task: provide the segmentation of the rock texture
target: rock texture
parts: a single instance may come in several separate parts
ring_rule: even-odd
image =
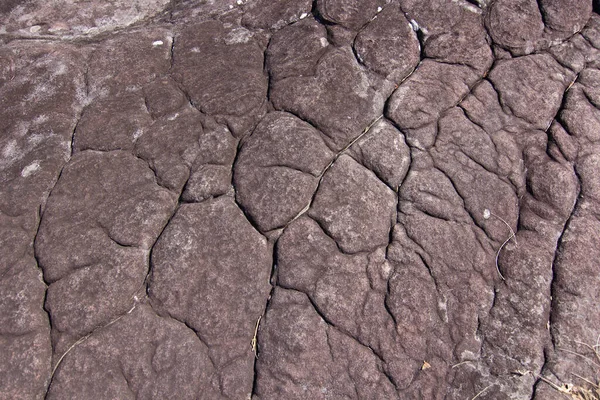
[[[0,7],[0,399],[558,399],[599,389],[600,281],[600,20],[597,4],[589,0],[422,1],[418,0],[222,0],[74,2],[7,0]]]

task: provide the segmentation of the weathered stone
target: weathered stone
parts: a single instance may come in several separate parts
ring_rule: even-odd
[[[158,78],[167,72],[171,66],[171,58],[172,34],[165,29],[152,29],[129,33],[110,38],[101,43],[91,54],[89,60],[89,67],[87,76],[88,84],[87,91],[91,96],[99,95],[114,94],[124,90],[136,89]]]
[[[74,151],[91,150],[109,151],[114,150],[132,150],[137,139],[145,133],[152,120],[146,108],[144,98],[138,94],[130,93],[125,93],[119,96],[112,96],[94,101],[91,105],[85,108],[75,130],[73,145]]]
[[[272,112],[265,117],[242,146],[235,167],[234,184],[236,188],[236,198],[262,231],[268,231],[284,226],[309,205],[316,189],[321,175],[335,156],[326,146],[320,133],[308,124],[290,114],[282,112]]]
[[[397,124],[402,129],[414,129],[416,132],[407,131],[407,141],[410,145],[420,148],[426,148],[433,145],[435,138],[435,130],[424,134],[416,130],[434,123],[440,118],[442,112],[456,105],[469,91],[469,86],[475,82],[476,76],[467,66],[453,65],[426,60],[421,63],[417,69],[392,95],[385,115]]]
[[[205,164],[198,167],[194,167],[182,193],[182,200],[188,202],[199,202],[212,197],[216,197],[227,193],[231,188],[232,175],[231,171],[231,167],[221,165]]]
[[[375,175],[361,166],[348,156],[342,154],[325,174],[308,213],[321,224],[327,233],[333,237],[343,251],[350,253],[375,250],[378,246],[385,246],[388,242],[388,237],[395,215],[396,200],[393,191],[377,179]]]
[[[490,35],[495,42],[517,55],[530,54],[536,50],[545,49],[569,37],[582,29],[590,17],[592,9],[592,1],[586,0],[565,1],[543,0],[538,3],[531,0],[504,0],[493,2],[490,6],[486,21]]]
[[[271,99],[277,109],[288,111],[313,124],[326,135],[326,142],[333,150],[340,150],[349,144],[354,139],[373,121],[383,112],[383,97],[371,84],[368,77],[360,68],[350,49],[331,50],[320,59],[314,76],[296,76],[276,81],[271,87]]]
[[[50,283],[45,306],[51,315],[56,354],[61,355],[71,343],[128,310],[131,306],[133,296],[143,283],[148,267],[148,255],[151,247],[171,215],[176,198],[173,194],[157,185],[153,173],[145,162],[121,151],[107,153],[90,151],[77,153],[65,168],[49,199],[35,244],[37,258],[44,272],[45,279]]]
[[[183,31],[174,46],[174,76],[183,84],[195,106],[205,113],[212,115],[222,115],[240,117],[261,107],[266,100],[267,84],[263,69],[263,54],[252,38],[253,33],[242,27],[233,27],[225,28],[221,22],[212,21],[190,27]],[[243,128],[238,134],[245,133]]]
[[[407,173],[411,159],[410,150],[405,142],[403,134],[396,129],[387,121],[381,120],[371,127],[368,133],[365,135],[350,148],[350,154],[364,166],[372,171],[384,182],[394,190],[397,191]]]
[[[418,30],[427,38],[431,35],[433,37],[453,30],[454,26],[460,23],[462,19],[470,19],[469,14],[479,15],[482,12],[475,6],[466,1],[462,1],[450,2],[443,0],[419,1],[421,0],[400,0],[400,5],[402,9],[411,20],[413,27]]]
[[[501,0],[493,3],[490,7],[486,22],[493,40],[497,43],[509,49],[518,50],[528,54],[534,51],[536,42],[542,37],[544,27],[544,23],[538,6],[535,0]]]
[[[275,2],[268,0],[258,0],[248,3],[244,10],[244,15],[242,21],[243,25],[250,28],[274,29],[278,29],[304,18],[310,14],[312,6],[312,1],[308,0],[287,0]]]
[[[84,83],[83,75],[84,67],[78,61],[79,53],[68,45],[54,45],[33,42],[5,45],[2,53],[7,64],[5,79],[0,81],[0,200],[0,398],[15,399],[43,399],[50,379],[52,352],[48,314],[44,309],[46,287],[34,256],[33,242],[38,228],[40,212],[44,210],[46,199],[70,154],[71,138],[81,106],[79,102]]]
[[[168,79],[161,79],[149,83],[143,88],[145,107],[146,105],[147,110],[154,119],[172,115],[182,108],[186,104],[187,100],[183,92],[177,87],[175,83]]]
[[[99,4],[7,0],[0,4],[0,399],[107,398],[310,399],[555,399],[563,386],[576,394],[596,381],[594,360],[599,328],[597,253],[600,207],[600,16],[593,0],[427,0],[279,0],[112,1]]]
[[[116,1],[109,4],[97,3],[85,3],[73,2],[67,3],[57,0],[46,1],[34,0],[10,0],[2,3],[0,7],[0,23],[4,28],[4,32],[16,33],[25,37],[50,36],[57,36],[70,37],[82,35],[90,36],[109,31],[126,27],[158,13],[169,4],[169,0],[150,0]]]
[[[260,334],[264,344],[260,348],[260,356],[257,361],[258,372],[256,384],[256,393],[260,398],[269,399],[281,398],[298,399],[308,398],[321,399],[333,397],[362,398],[373,398],[381,395],[392,399],[397,398],[393,386],[380,370],[381,364],[371,350],[364,347],[326,323],[315,311],[306,295],[300,292],[277,288],[274,292],[269,312],[265,316]],[[353,361],[360,360],[361,369],[353,368]]]
[[[358,34],[354,42],[354,48],[359,59],[368,67],[378,73],[396,82],[400,82],[414,70],[420,60],[420,44],[414,31],[398,6],[390,4],[382,12],[363,29]]]
[[[155,246],[152,255],[152,273],[148,290],[153,305],[161,315],[168,315],[192,328],[207,346],[219,380],[222,395],[232,398],[247,398],[252,389],[254,356],[251,345],[256,322],[264,310],[265,302],[270,290],[269,277],[271,270],[271,257],[267,241],[247,221],[232,199],[225,196],[196,204],[182,204]]]
[[[156,175],[157,181],[160,185],[179,193],[189,178],[192,164],[200,154],[199,140],[203,132],[201,119],[199,113],[190,106],[166,120],[156,120],[136,142],[134,151],[137,156],[147,161]]]
[[[2,361],[0,363],[0,397],[15,399],[22,399],[43,398],[51,375],[51,365],[52,349],[50,339],[50,327],[47,315],[42,308],[44,301],[46,287],[42,280],[34,258],[29,254],[13,264],[11,270],[4,270],[0,281],[0,327],[0,352]],[[3,249],[11,249],[6,245],[15,244],[0,236],[0,244]],[[2,222],[0,226],[0,233],[3,237],[8,227]],[[8,255],[4,250],[3,255],[3,262]]]
[[[317,9],[322,17],[329,21],[346,27],[355,30],[357,30],[363,26],[376,15],[381,7],[385,5],[386,0],[317,0]]]
[[[531,55],[525,57],[499,62],[489,74],[489,78],[498,92],[501,104],[510,113],[530,123],[538,129],[547,129],[558,111],[565,90],[574,78],[573,74],[563,69],[550,55]]]
[[[274,80],[278,80],[294,76],[311,76],[315,74],[318,61],[326,51],[329,45],[326,28],[312,18],[307,19],[286,27],[273,35],[266,53],[266,60],[270,76]]]
[[[71,351],[63,360],[55,374],[47,398],[51,399],[74,398],[80,397],[102,399],[120,398],[125,399],[143,398],[158,399],[169,397],[174,393],[181,399],[195,399],[200,392],[204,398],[220,398],[219,385],[215,375],[215,368],[210,358],[207,346],[189,329],[183,324],[174,320],[157,316],[147,304],[138,305],[113,324],[97,332]]]
[[[475,13],[466,7],[461,9],[461,16],[460,20],[453,24],[442,32],[429,36],[425,42],[423,53],[425,57],[434,59],[437,61],[458,65],[467,65],[474,69],[479,76],[485,75],[494,61],[491,49],[487,41],[488,37],[484,26],[482,17],[480,13]]]

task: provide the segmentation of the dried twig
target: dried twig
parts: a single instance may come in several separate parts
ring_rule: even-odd
[[[485,209],[483,215],[486,220],[493,216],[497,218],[501,221],[507,226],[511,233],[511,234],[502,244],[497,251],[495,259],[495,265],[498,273],[502,280],[506,280],[500,271],[498,262],[500,253],[503,248],[510,240],[514,238],[515,245],[518,245],[516,238],[516,234],[509,224],[502,218],[492,212],[488,209]]]

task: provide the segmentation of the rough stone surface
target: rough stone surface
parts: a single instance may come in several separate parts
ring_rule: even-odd
[[[363,26],[373,17],[377,14],[379,8],[385,4],[385,0],[366,0],[362,1],[354,0],[317,0],[317,9],[322,17],[329,21],[351,29],[357,30]]]
[[[389,5],[356,36],[354,47],[358,58],[368,67],[398,83],[412,72],[420,60],[420,45],[416,34],[402,12],[398,5]]]
[[[600,213],[600,16],[593,0],[331,0],[37,1],[8,0],[0,3],[0,399],[448,399],[558,399],[598,388]]]
[[[275,80],[271,87],[270,96],[276,109],[290,112],[311,123],[325,134],[327,144],[333,149],[337,151],[341,150],[360,134],[362,130],[378,117],[383,111],[383,95],[378,92],[370,81],[368,76],[360,67],[350,48],[330,50],[322,56],[314,67],[315,71],[313,76],[298,75],[279,80]],[[332,69],[336,70],[335,74],[331,73]]]
[[[242,19],[242,24],[250,28],[275,29],[279,29],[285,26],[307,17],[310,13],[312,6],[312,1],[308,0],[287,0],[275,2],[267,0],[250,1],[244,9],[244,15]]]
[[[348,156],[342,155],[325,174],[315,196],[314,201],[309,212],[337,242],[342,250],[349,252],[372,251],[379,246],[383,246],[387,244],[392,221],[395,216],[395,210],[396,200],[393,192],[372,173],[361,166]]]
[[[197,204],[185,204],[180,207],[154,248],[151,261],[152,269],[148,291],[150,299],[159,314],[169,316],[181,322],[194,331],[200,339],[208,348],[208,355],[216,374],[219,389],[226,398],[246,398],[252,391],[254,354],[250,345],[256,322],[264,311],[265,302],[270,290],[269,280],[271,257],[267,240],[250,225],[232,199],[222,197]]]
[[[326,146],[320,133],[307,123],[292,115],[284,112],[274,112],[269,114],[262,120],[253,133],[243,144],[236,163],[234,184],[237,190],[236,198],[262,231],[269,231],[287,224],[310,203],[320,179],[326,168],[333,159],[334,155]]]
[[[169,0],[150,0],[116,1],[107,4],[92,2],[67,2],[59,0],[44,1],[36,0],[7,0],[0,5],[0,20],[3,27],[1,33],[30,37],[65,37],[92,36],[118,29],[123,28],[158,14],[169,4]]]
[[[153,172],[144,161],[122,151],[108,152],[84,151],[74,156],[63,170],[60,177],[49,198],[35,243],[36,256],[44,273],[44,280],[49,283],[45,305],[53,322],[53,337],[56,351],[60,355],[75,341],[115,318],[130,308],[133,297],[143,284],[148,268],[148,257],[151,248],[172,213],[176,199],[173,193],[157,185]]]
[[[188,29],[174,45],[173,53],[174,71],[176,77],[184,86],[193,105],[206,114],[240,117],[249,112],[260,108],[266,100],[267,82],[263,72],[264,56],[258,44],[254,41],[252,32],[242,27],[229,27],[217,21],[208,21]],[[236,124],[234,120],[226,121],[242,135],[249,128],[248,123]]]

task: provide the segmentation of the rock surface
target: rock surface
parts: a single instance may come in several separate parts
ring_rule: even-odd
[[[592,0],[421,1],[417,0],[222,0],[74,2],[8,0],[0,8],[0,399],[465,399],[559,399],[559,389],[581,394],[600,379],[596,361],[600,320],[598,264],[600,232],[600,17]]]

